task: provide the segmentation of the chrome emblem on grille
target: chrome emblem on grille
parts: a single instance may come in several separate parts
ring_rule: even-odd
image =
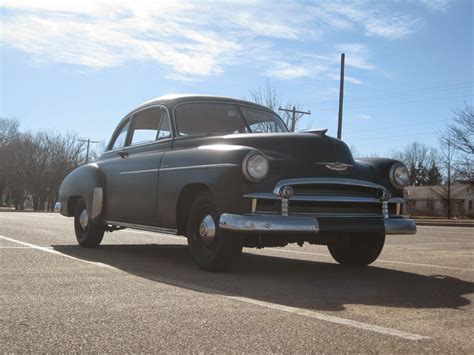
[[[323,165],[327,168],[331,170],[339,171],[343,171],[347,170],[348,167],[352,167],[354,165],[337,162],[327,163],[329,162],[324,162],[320,163],[315,163],[319,165]]]

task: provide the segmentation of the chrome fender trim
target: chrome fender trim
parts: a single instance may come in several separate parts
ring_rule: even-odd
[[[103,206],[103,189],[100,187],[95,187],[93,191],[92,202],[91,214],[91,218],[92,220],[96,220],[101,215]]]
[[[53,211],[56,213],[60,213],[61,212],[62,204],[62,203],[58,201],[58,202],[55,203]]]

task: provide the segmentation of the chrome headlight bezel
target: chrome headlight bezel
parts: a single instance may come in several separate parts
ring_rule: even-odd
[[[402,189],[408,186],[410,182],[410,176],[408,168],[402,163],[398,162],[394,164],[393,164],[390,169],[389,176],[391,184],[396,188],[401,190]],[[401,177],[403,176],[407,176],[405,178]],[[402,180],[404,179],[405,181]]]
[[[262,153],[255,151],[250,151],[245,157],[242,163],[242,168],[243,174],[248,181],[253,182],[257,182],[261,181],[267,177],[269,170],[269,163],[267,158]],[[255,168],[252,167],[252,164],[257,164],[257,161],[259,161],[263,169],[263,173],[256,174]]]

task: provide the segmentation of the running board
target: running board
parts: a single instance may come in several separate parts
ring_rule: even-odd
[[[145,225],[130,223],[123,222],[111,221],[106,220],[105,222],[106,224],[122,228],[127,228],[158,233],[170,234],[177,235],[177,230],[175,229],[162,228],[158,227]]]

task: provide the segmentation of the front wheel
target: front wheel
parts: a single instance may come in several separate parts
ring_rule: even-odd
[[[374,262],[378,257],[383,249],[385,238],[385,234],[355,234],[348,237],[345,243],[329,244],[328,247],[330,253],[335,260],[342,265],[355,266],[365,266]]]
[[[105,230],[103,223],[93,223],[89,212],[87,209],[84,198],[80,198],[77,202],[75,207],[74,222],[76,238],[79,244],[84,247],[90,248],[94,248],[98,246],[102,241]]]
[[[198,266],[205,270],[214,271],[220,271],[228,269],[241,253],[242,249],[242,244],[238,236],[229,235],[220,229],[218,222],[219,220],[217,211],[210,193],[202,192],[195,198],[190,209],[188,217],[186,234],[191,255]]]

